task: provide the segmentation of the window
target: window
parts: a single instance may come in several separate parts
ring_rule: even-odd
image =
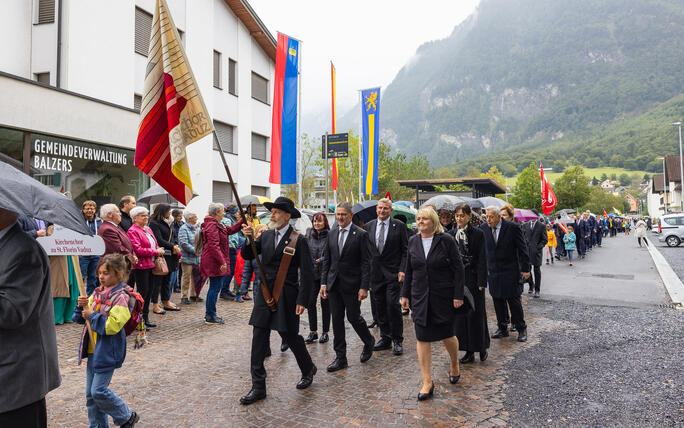
[[[252,158],[265,161],[268,161],[268,141],[266,137],[258,134],[252,133]]]
[[[252,98],[256,99],[264,103],[268,104],[268,80],[257,74],[252,72],[252,83],[251,87],[252,91]]]
[[[133,108],[137,110],[140,110],[141,108],[142,100],[142,96],[137,94],[134,94],[133,104]]]
[[[45,72],[43,73],[35,73],[34,75],[35,79],[37,82],[45,84],[50,85],[50,74],[49,72]]]
[[[229,93],[233,95],[237,95],[236,88],[236,81],[237,77],[236,72],[236,61],[229,58],[228,82],[228,89]]]
[[[36,23],[41,24],[54,23],[55,19],[55,0],[37,0],[37,16]]]
[[[234,133],[234,126],[223,123],[222,122],[214,121],[214,125],[215,129],[220,141],[220,144],[224,152],[236,154],[236,152],[234,149],[233,137]],[[214,150],[219,150],[219,143],[214,135]]]
[[[139,8],[135,8],[135,52],[146,57],[148,57],[152,25],[152,15]]]
[[[0,160],[13,166],[18,169],[23,170],[24,133],[21,131],[5,128],[0,128]]]
[[[222,89],[221,84],[221,53],[214,50],[213,61],[213,86],[219,89]]]
[[[229,202],[233,202],[233,198],[232,191],[230,184],[226,182],[213,181],[212,198],[212,202],[216,202],[225,204]]]
[[[252,195],[268,197],[269,189],[269,187],[259,186],[251,186],[251,193]]]

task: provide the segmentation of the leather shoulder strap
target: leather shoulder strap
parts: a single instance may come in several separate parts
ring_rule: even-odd
[[[296,250],[296,244],[300,235],[293,228],[289,237],[289,242],[283,250],[283,254],[276,277],[273,290],[273,299],[276,305],[279,299],[292,258],[295,254]]]

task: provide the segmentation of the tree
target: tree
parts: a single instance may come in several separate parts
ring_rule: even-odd
[[[321,150],[319,140],[304,133],[301,137],[301,154],[300,165],[302,169],[302,201],[304,206],[308,206],[314,204],[315,194],[315,177],[325,174],[324,166],[324,162],[321,155]],[[298,184],[288,184],[282,186],[281,193],[285,196],[296,202],[298,201]]]
[[[597,186],[599,183],[598,179],[594,176],[592,179],[592,186]]]
[[[602,214],[604,209],[608,212],[612,212],[613,207],[620,209],[623,203],[622,197],[614,195],[610,192],[605,191],[600,186],[590,187],[588,201],[582,206],[582,210],[589,210],[594,213]]]
[[[538,168],[533,161],[529,166],[522,171],[518,177],[516,184],[512,189],[513,195],[510,200],[513,205],[520,208],[533,209],[541,210],[541,180]]]
[[[649,173],[645,173],[643,177],[643,180],[646,181],[650,180],[651,176]]]
[[[506,181],[502,172],[498,170],[497,166],[493,166],[485,173],[480,173],[480,177],[492,178],[495,181],[504,186],[506,185]]]
[[[617,175],[616,173],[612,173],[610,176],[610,179],[613,181],[617,180]]]
[[[421,154],[408,158],[405,154],[399,153],[391,154],[391,150],[389,146],[381,142],[379,150],[379,181],[378,186],[380,195],[384,196],[388,190],[394,200],[415,200],[415,190],[405,187],[399,185],[395,180],[404,179],[425,179],[434,177],[434,171],[430,167],[427,158]]]
[[[606,181],[607,179],[608,181],[608,177],[606,173],[602,173],[602,176],[601,174],[600,180],[602,183]]]
[[[555,191],[558,201],[557,208],[577,208],[583,206],[589,198],[589,179],[584,174],[584,169],[580,166],[575,166],[566,169],[561,177],[555,183]]]
[[[629,186],[631,182],[631,178],[630,177],[627,173],[621,173],[619,177],[620,185],[623,186]]]

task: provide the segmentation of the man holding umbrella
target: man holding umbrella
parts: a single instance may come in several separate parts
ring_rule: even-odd
[[[290,218],[299,218],[301,215],[290,199],[280,196],[273,203],[267,202],[263,205],[272,212],[268,230],[262,233],[255,243],[257,251],[261,256],[266,284],[261,283],[261,289],[255,287],[253,309],[249,324],[253,326],[253,334],[251,350],[251,366],[252,388],[247,395],[240,398],[240,402],[244,406],[266,398],[266,374],[264,362],[269,346],[270,330],[276,330],[292,351],[302,373],[302,378],[296,386],[297,389],[304,389],[310,386],[317,371],[308,352],[303,338],[299,333],[299,317],[306,308],[317,289],[314,281],[313,264],[307,242],[289,224]],[[256,258],[248,243],[242,253],[246,261]],[[254,228],[249,225],[243,225],[243,233],[250,241],[254,235]],[[273,299],[275,308],[274,312],[266,302],[268,297]]]

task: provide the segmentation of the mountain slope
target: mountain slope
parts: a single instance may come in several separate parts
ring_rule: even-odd
[[[674,1],[652,0],[573,0],[483,0],[476,13],[459,25],[448,38],[424,44],[383,93],[381,112],[383,139],[396,149],[407,154],[422,153],[436,166],[450,164],[493,152],[523,151],[553,145],[559,140],[578,141],[602,132],[602,128],[619,120],[639,116],[684,91],[684,9]]]

